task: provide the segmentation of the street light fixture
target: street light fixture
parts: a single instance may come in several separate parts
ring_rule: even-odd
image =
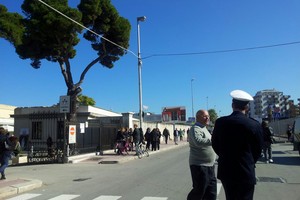
[[[142,78],[141,74],[142,62],[140,50],[140,26],[139,22],[142,22],[146,20],[146,17],[144,16],[140,16],[142,17],[137,17],[137,28],[138,50],[138,72],[139,90],[139,115],[140,123],[140,127],[141,129],[143,124],[142,107]]]
[[[193,81],[196,79],[192,78],[191,81],[191,89],[192,103],[192,117],[194,118],[195,117],[194,114],[194,103],[193,90]]]

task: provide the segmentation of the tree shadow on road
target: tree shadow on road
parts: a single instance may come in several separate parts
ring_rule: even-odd
[[[280,165],[291,165],[300,166],[300,157],[298,156],[275,156],[277,157],[273,157],[274,163]]]

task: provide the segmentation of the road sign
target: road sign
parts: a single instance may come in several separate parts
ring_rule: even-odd
[[[76,143],[76,125],[69,125],[69,144],[73,144]]]
[[[60,113],[69,113],[70,111],[70,96],[60,96]]]

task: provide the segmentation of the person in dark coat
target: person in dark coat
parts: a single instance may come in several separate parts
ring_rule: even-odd
[[[165,127],[165,129],[163,131],[163,135],[165,139],[165,144],[169,143],[168,142],[169,136],[170,138],[170,133],[168,129]]]
[[[146,143],[146,149],[149,150],[150,150],[151,138],[151,129],[149,128],[148,127],[144,136]]]
[[[140,139],[141,134],[140,127],[139,129],[137,124],[134,124],[134,128],[132,136],[133,136],[133,141],[135,145],[136,154],[134,155],[138,155],[139,153],[139,145],[140,141],[141,137]]]
[[[266,163],[273,163],[272,154],[272,147],[273,139],[272,141],[273,135],[273,134],[269,126],[269,125],[268,121],[264,121],[262,122],[263,138],[264,142],[263,149],[264,158]]]
[[[256,181],[255,170],[255,165],[261,154],[263,143],[263,138],[262,129],[260,123],[253,119],[247,117],[246,114],[248,110],[248,103],[254,99],[246,92],[239,90],[235,90],[230,93],[233,98],[232,103],[232,107],[233,111],[231,115],[220,118],[216,120],[212,136],[212,146],[217,155],[219,156],[218,161],[218,167],[217,178],[220,179],[224,188],[226,197],[227,200],[252,200],[253,198]]]
[[[153,151],[156,151],[157,147],[157,141],[158,133],[156,129],[157,128],[153,128],[153,129],[150,134],[151,142],[151,148],[152,146],[151,150]]]

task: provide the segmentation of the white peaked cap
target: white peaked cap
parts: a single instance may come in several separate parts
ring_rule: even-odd
[[[231,95],[233,99],[241,101],[253,101],[253,97],[251,95],[244,91],[240,90],[234,90],[229,94]]]

